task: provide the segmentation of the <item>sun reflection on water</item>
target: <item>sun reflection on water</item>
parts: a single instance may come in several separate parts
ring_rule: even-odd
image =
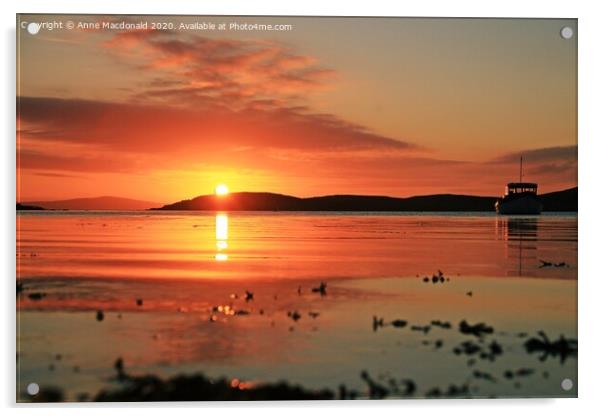
[[[227,214],[217,214],[215,218],[216,240],[216,246],[217,252],[215,255],[215,261],[224,261],[228,260],[228,255],[224,252],[228,247],[228,218]]]

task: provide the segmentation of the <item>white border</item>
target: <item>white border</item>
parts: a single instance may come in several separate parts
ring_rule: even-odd
[[[602,187],[597,183],[600,176],[600,142],[602,138],[600,119],[602,14],[595,1],[500,1],[450,0],[411,2],[372,0],[361,2],[347,0],[339,2],[320,0],[289,1],[245,0],[227,1],[175,0],[99,0],[92,2],[61,0],[21,0],[14,4],[1,2],[3,61],[0,67],[4,95],[0,101],[3,131],[0,192],[2,203],[0,253],[4,272],[1,276],[3,288],[2,341],[3,373],[0,377],[0,403],[12,413],[15,409],[15,363],[14,243],[15,199],[15,13],[120,13],[145,14],[314,15],[505,17],[566,17],[579,19],[579,248],[579,399],[549,400],[461,400],[333,403],[207,404],[143,404],[122,406],[108,405],[116,415],[141,410],[146,414],[164,414],[166,406],[178,412],[219,414],[242,413],[251,415],[279,414],[298,415],[313,412],[332,412],[341,410],[351,415],[363,415],[369,411],[392,414],[401,412],[442,415],[470,414],[507,415],[514,412],[552,415],[589,414],[601,408],[598,371],[602,370],[600,363],[602,340],[598,319],[601,315],[602,277],[597,269],[601,234],[599,215]],[[27,413],[40,411],[46,414],[80,413],[105,414],[108,406],[59,405],[42,408],[21,405],[18,411]]]

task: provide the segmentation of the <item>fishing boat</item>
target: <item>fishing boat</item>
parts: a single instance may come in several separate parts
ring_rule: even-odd
[[[497,214],[510,215],[539,215],[543,208],[543,204],[537,194],[538,183],[522,182],[523,173],[522,162],[522,156],[520,162],[520,167],[519,182],[512,182],[507,184],[504,196],[496,201],[495,206]]]

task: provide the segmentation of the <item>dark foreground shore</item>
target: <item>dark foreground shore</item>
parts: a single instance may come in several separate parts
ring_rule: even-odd
[[[131,299],[131,308],[118,305],[114,309],[82,310],[76,305],[61,304],[71,312],[57,312],[53,299],[65,297],[56,282],[26,281],[20,291],[22,347],[19,351],[19,401],[171,401],[298,400],[414,398],[542,397],[576,397],[577,341],[562,321],[555,318],[565,310],[561,298],[572,292],[575,282],[542,280],[448,277],[438,272],[432,275],[413,278],[346,281],[326,283],[287,282],[271,286],[276,295],[262,293],[268,283],[252,285],[256,289],[227,294],[240,283],[222,284],[222,294],[206,291],[208,286],[196,283],[184,288],[176,284],[171,289],[204,290],[209,298],[230,298],[227,302],[203,310],[164,311],[157,298]],[[515,292],[513,311],[494,302],[491,294]],[[41,391],[33,397],[26,393],[27,383],[40,379]],[[559,311],[543,320],[537,315],[554,303]],[[559,387],[564,378],[570,378],[576,385],[568,392]],[[162,321],[170,327],[149,327],[148,322]],[[165,296],[170,287],[163,285],[157,292]],[[527,305],[534,315],[520,315]],[[42,284],[48,288],[44,296],[38,296]],[[106,329],[114,335],[112,341],[104,335]],[[61,336],[65,330],[73,332],[71,337]],[[218,374],[237,374],[226,378]],[[478,314],[489,320],[477,320]],[[90,341],[98,346],[89,349]],[[539,299],[530,295],[539,292]]]

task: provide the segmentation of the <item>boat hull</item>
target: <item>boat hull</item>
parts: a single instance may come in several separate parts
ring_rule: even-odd
[[[540,199],[534,195],[526,195],[513,198],[507,198],[507,197],[497,201],[495,205],[497,214],[505,215],[539,215],[542,211],[543,205]]]

